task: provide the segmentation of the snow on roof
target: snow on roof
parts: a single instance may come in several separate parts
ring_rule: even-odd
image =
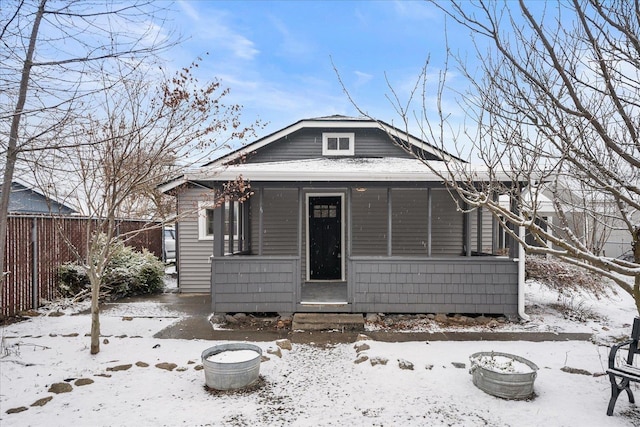
[[[167,191],[189,181],[226,181],[233,180],[240,176],[249,181],[279,181],[283,182],[302,181],[363,181],[376,182],[393,181],[416,182],[442,182],[441,174],[447,177],[448,173],[445,162],[433,161],[426,162],[416,159],[390,158],[318,158],[301,160],[260,163],[251,163],[223,166],[213,165],[196,169],[186,173],[179,179],[166,184],[162,190]],[[489,175],[484,167],[458,163],[458,174],[462,168],[480,181],[489,179]],[[506,174],[498,179],[511,180]]]

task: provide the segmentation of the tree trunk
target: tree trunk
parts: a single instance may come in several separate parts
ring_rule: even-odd
[[[95,354],[99,353],[100,349],[100,330],[99,307],[100,279],[92,278],[91,283],[91,296],[92,294],[91,303],[91,337],[90,354]]]
[[[6,151],[6,161],[0,197],[0,295],[2,295],[4,286],[6,265],[5,267],[5,260],[6,244],[8,224],[8,212],[9,200],[11,193],[11,186],[18,154],[18,138],[20,122],[24,107],[29,86],[30,75],[40,22],[44,14],[44,10],[47,0],[41,0],[37,12],[35,16],[26,56],[24,60],[23,65],[17,103],[12,117],[8,144]]]
[[[640,226],[636,226],[636,227],[632,235],[633,237],[632,247],[633,249],[634,261],[636,264],[640,264]],[[640,274],[636,273],[634,278],[633,295],[637,311],[640,315]]]

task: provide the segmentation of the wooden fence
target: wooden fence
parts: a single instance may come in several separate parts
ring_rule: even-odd
[[[0,319],[16,315],[22,311],[38,307],[43,300],[54,300],[58,295],[57,269],[63,263],[77,260],[71,245],[79,252],[82,257],[86,254],[84,247],[86,231],[94,223],[91,219],[70,217],[54,217],[27,215],[13,216],[9,216],[5,263],[7,273],[0,297]],[[162,253],[162,228],[146,228],[132,238],[126,241],[127,245],[139,249],[146,248],[160,258]],[[122,234],[146,227],[149,223],[142,221],[123,220],[118,222],[118,233]]]

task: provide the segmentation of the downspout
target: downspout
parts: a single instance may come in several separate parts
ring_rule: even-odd
[[[523,321],[528,322],[530,318],[525,312],[525,251],[524,247],[522,243],[518,242],[518,259],[517,257],[518,265],[518,314]],[[525,229],[523,226],[519,226],[519,236],[521,241],[524,241],[525,237]]]

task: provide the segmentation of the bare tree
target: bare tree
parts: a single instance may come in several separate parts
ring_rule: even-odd
[[[89,2],[40,0],[36,3],[16,0],[3,2],[0,12],[0,124],[0,163],[4,168],[0,192],[0,291],[1,293],[6,272],[5,258],[8,206],[12,181],[17,168],[43,168],[42,160],[49,157],[38,154],[44,151],[64,149],[73,140],[80,123],[89,121],[85,112],[91,111],[92,96],[97,92],[112,89],[121,83],[113,80],[111,87],[106,87],[98,80],[106,71],[115,68],[133,70],[140,65],[143,59],[148,59],[174,43],[168,34],[163,33],[164,5],[148,1],[120,2]]]
[[[445,66],[436,85],[438,105],[428,105],[427,78],[426,65],[410,97],[413,102],[422,98],[422,110],[414,111],[396,95],[390,97],[407,130],[418,129],[424,139],[445,149],[452,138],[459,146],[469,143],[483,168],[483,180],[468,163],[452,162],[441,177],[467,207],[487,209],[529,253],[547,254],[609,277],[633,297],[640,313],[640,139],[640,2],[636,1],[572,0],[554,3],[538,3],[487,1],[446,3],[432,0],[433,4],[470,33],[475,43],[477,60],[472,67],[447,47],[448,55],[470,83],[467,91],[455,91],[472,126],[458,134],[449,133],[448,126],[455,126],[441,105],[448,92],[447,81],[449,65]],[[634,260],[613,259],[602,254],[601,243],[614,222],[623,225],[631,238]],[[558,218],[553,224],[540,221],[539,206],[544,191],[549,194]],[[578,211],[583,216],[578,231],[572,221]],[[526,244],[524,229],[534,237],[536,244]],[[501,203],[498,194],[509,196],[510,203]],[[507,174],[509,183],[496,178]],[[634,285],[629,284],[628,277],[634,278]],[[527,197],[522,197],[525,184]]]

